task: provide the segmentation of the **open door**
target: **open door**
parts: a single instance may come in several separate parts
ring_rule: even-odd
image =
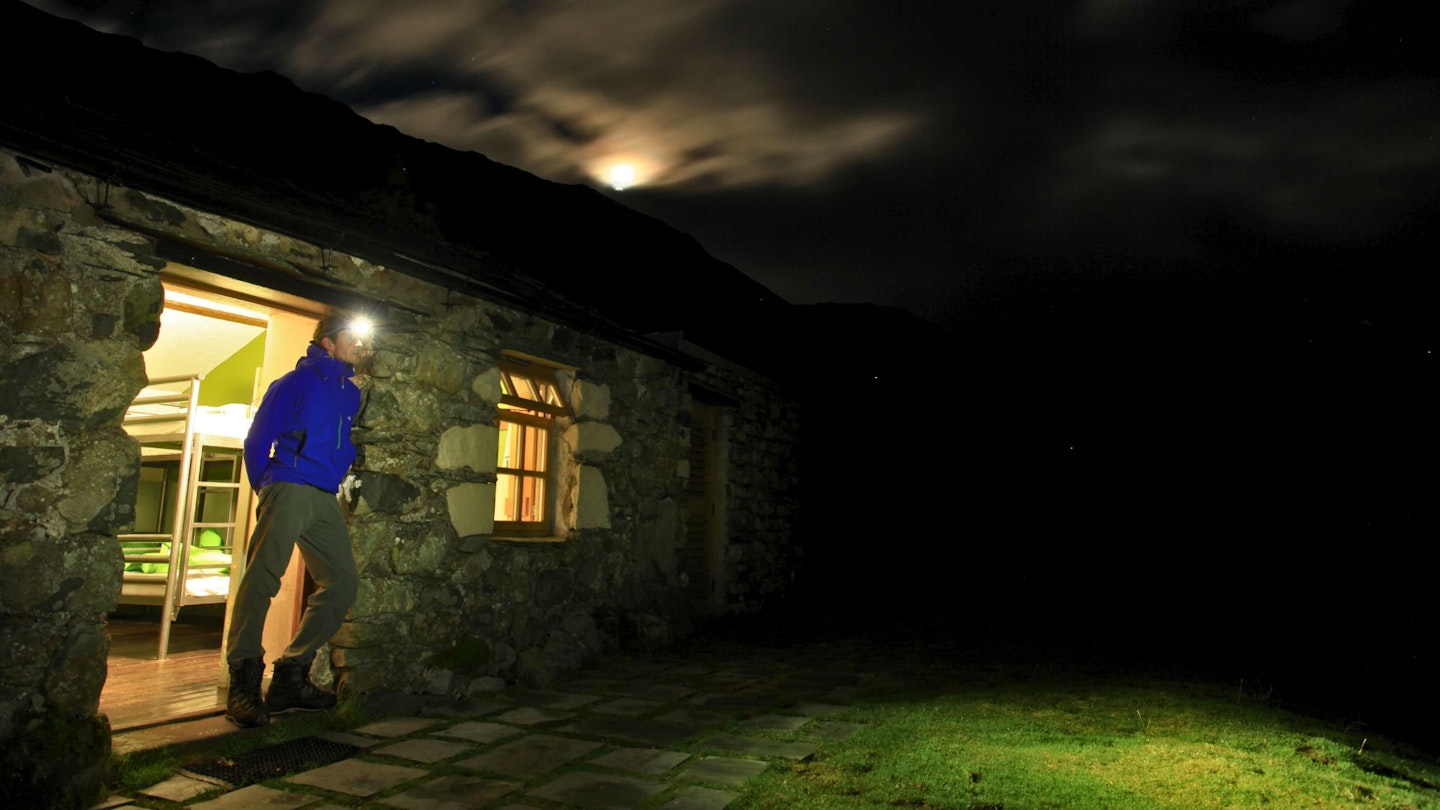
[[[241,465],[240,452],[249,417],[269,383],[291,369],[305,350],[322,306],[278,294],[269,301],[264,290],[228,291],[222,283],[193,283],[190,268],[171,267],[162,278],[166,299],[159,338],[145,356],[149,385],[132,407],[126,427],[144,447],[135,534],[126,535],[124,586],[116,609],[107,618],[111,644],[100,708],[117,730],[221,711],[229,674],[222,658],[234,592],[239,582],[254,513],[254,498]],[[267,617],[265,645],[279,653],[294,631],[303,602],[304,571],[296,556]],[[165,408],[183,410],[182,428],[172,428]]]

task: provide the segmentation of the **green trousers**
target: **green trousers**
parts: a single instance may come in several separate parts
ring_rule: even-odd
[[[276,482],[267,485],[260,491],[256,525],[248,547],[246,568],[234,599],[226,655],[227,662],[264,657],[262,638],[266,616],[297,543],[303,560],[317,587],[307,602],[296,634],[280,657],[284,659],[308,659],[338,631],[356,597],[358,581],[357,568],[345,518],[336,496],[303,484]]]

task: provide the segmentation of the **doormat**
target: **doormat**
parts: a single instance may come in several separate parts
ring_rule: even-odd
[[[347,758],[362,750],[356,746],[311,736],[287,741],[252,751],[236,757],[223,757],[211,763],[178,770],[178,774],[231,789],[235,789],[266,780],[333,763]]]

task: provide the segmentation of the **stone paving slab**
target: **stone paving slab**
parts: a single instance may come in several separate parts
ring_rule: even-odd
[[[625,776],[575,771],[564,775],[529,792],[528,796],[551,801],[560,802],[568,806],[597,807],[612,810],[628,810],[645,803],[651,798],[669,788],[668,783]]]
[[[781,758],[802,761],[812,756],[815,752],[815,747],[807,744],[764,740],[736,735],[721,734],[703,739],[702,745],[723,750],[754,754],[759,756]]]
[[[766,661],[751,661],[735,660],[730,667],[716,672],[715,676],[746,680],[770,679],[784,674],[789,668],[779,664]]]
[[[765,686],[776,695],[788,696],[795,700],[812,697],[824,690],[813,683],[793,676],[789,676],[782,679],[770,681]]]
[[[434,715],[448,717],[476,718],[489,716],[510,708],[512,704],[488,699],[470,699],[447,702],[436,706],[427,707],[422,710],[422,714],[428,716]]]
[[[624,681],[617,679],[585,676],[571,681],[567,681],[562,684],[566,689],[582,693],[603,695],[608,694],[615,694],[615,690],[622,687]]]
[[[864,727],[862,724],[843,721],[824,720],[819,722],[808,732],[813,736],[825,739],[836,740],[847,740]]]
[[[675,664],[658,658],[651,659],[625,659],[606,663],[588,670],[586,674],[591,677],[615,679],[621,681],[629,681],[646,678],[661,672]]]
[[[782,683],[771,680],[759,680],[734,691],[734,695],[763,699],[773,704],[780,701],[793,702],[799,693],[785,689]]]
[[[312,804],[316,801],[316,796],[283,791],[255,784],[228,793],[218,798],[190,805],[188,810],[290,810]]]
[[[183,802],[204,793],[218,789],[216,784],[180,775],[175,775],[161,782],[139,791],[145,795],[176,802]]]
[[[465,754],[474,753],[477,749],[471,745],[436,739],[407,739],[375,749],[374,753],[408,760],[424,764],[431,764]]]
[[[681,707],[653,718],[661,722],[692,726],[699,726],[703,725],[714,726],[727,722],[731,719],[731,715],[713,711],[698,709],[692,709]]]
[[[720,709],[738,709],[742,710],[756,708],[764,704],[752,698],[725,692],[711,692],[698,693],[694,695],[685,702],[689,705],[713,710]]]
[[[312,736],[316,738],[364,749],[371,748],[382,743],[382,740],[341,731],[321,731]]]
[[[367,797],[390,789],[405,782],[426,776],[431,772],[423,769],[349,759],[287,777],[287,781],[354,796]]]
[[[660,810],[721,810],[743,795],[736,791],[717,789],[699,786],[686,786],[671,800],[660,806]]]
[[[821,716],[840,713],[848,709],[848,706],[834,703],[803,701],[785,707],[786,711],[809,716]]]
[[[665,674],[682,677],[710,675],[714,670],[714,668],[700,663],[683,663],[665,670]]]
[[[690,687],[671,683],[640,682],[642,683],[622,684],[611,690],[611,694],[640,699],[665,702],[675,702],[691,696],[696,690]]]
[[[756,679],[733,674],[719,673],[713,673],[697,682],[714,691],[733,691],[754,684]]]
[[[577,691],[568,692],[528,689],[521,689],[507,693],[514,703],[561,711],[570,711],[600,701],[600,696]]]
[[[586,717],[559,730],[568,733],[636,743],[659,748],[670,748],[697,735],[697,728],[646,720],[614,716]]]
[[[594,706],[590,710],[601,714],[636,717],[659,710],[665,706],[666,702],[635,698],[623,697]]]
[[[378,800],[380,804],[412,810],[476,810],[524,786],[518,783],[506,782],[468,775],[452,774],[414,787],[395,795]]]
[[[430,732],[437,736],[458,738],[484,744],[492,743],[522,733],[522,729],[512,726],[480,721],[466,721],[445,729]]]
[[[830,687],[855,685],[861,681],[862,676],[852,672],[807,669],[793,673],[788,677],[814,685]]]
[[[725,757],[707,756],[699,759],[678,774],[677,779],[723,785],[729,787],[742,787],[749,779],[769,768],[768,763],[760,760]]]
[[[763,714],[748,719],[740,723],[740,727],[779,730],[795,730],[810,722],[810,718],[805,716],[770,714]]]
[[[524,726],[531,726],[558,722],[574,718],[574,713],[557,711],[541,708],[524,706],[512,709],[493,718],[500,722]]]
[[[354,729],[354,733],[380,737],[390,737],[405,736],[438,725],[440,721],[436,719],[410,716],[397,716],[383,719]]]
[[[541,775],[582,757],[600,747],[602,743],[538,734],[532,734],[474,757],[454,763],[459,767],[470,768],[522,779]]]
[[[689,753],[643,748],[620,748],[589,761],[594,765],[656,776],[667,773],[691,757]]]

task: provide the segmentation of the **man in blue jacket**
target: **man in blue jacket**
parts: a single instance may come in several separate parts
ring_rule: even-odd
[[[269,716],[291,710],[324,710],[336,704],[335,694],[318,689],[308,678],[317,650],[337,632],[356,596],[358,575],[346,521],[336,495],[357,454],[349,436],[362,396],[352,379],[355,366],[369,356],[368,326],[339,315],[330,315],[319,321],[306,354],[294,369],[271,384],[259,405],[244,443],[244,460],[250,484],[259,495],[256,524],[248,547],[246,568],[235,596],[226,654],[230,677],[226,717],[243,728],[268,724]],[[294,638],[275,662],[271,686],[262,701],[261,686],[265,667],[262,637],[266,615],[296,545],[317,587],[309,599]]]

